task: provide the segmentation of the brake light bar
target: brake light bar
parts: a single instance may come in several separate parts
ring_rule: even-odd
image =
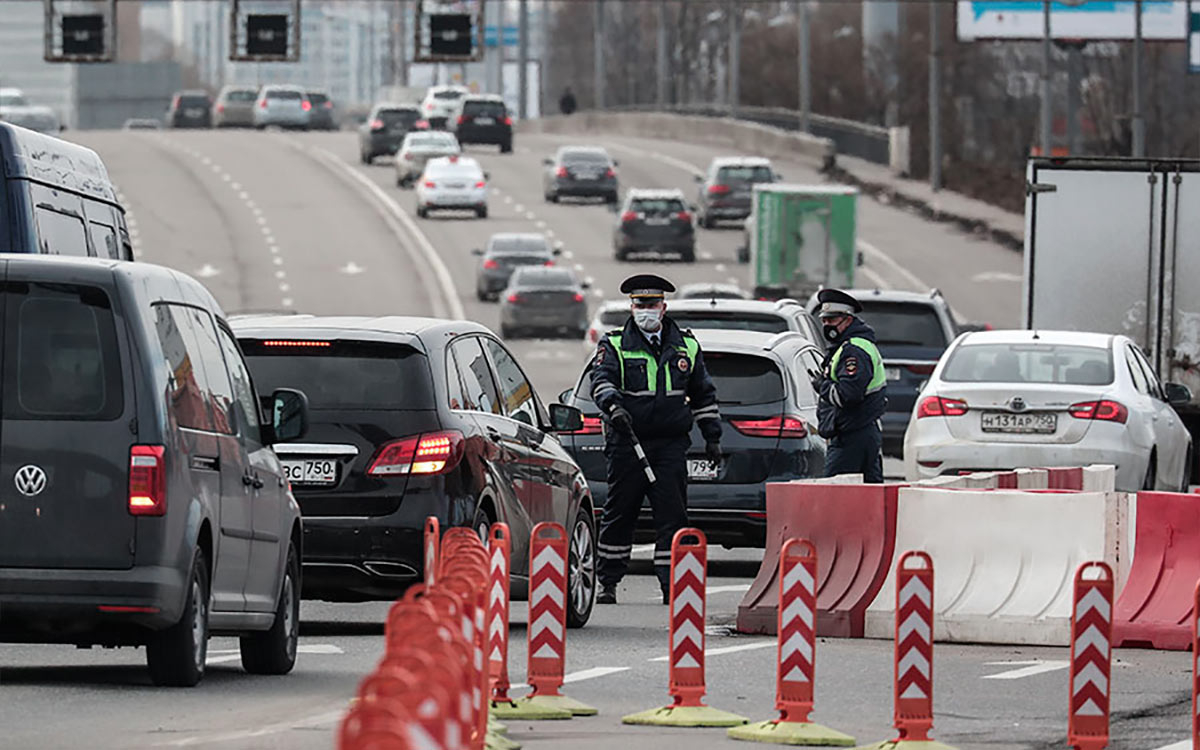
[[[509,126],[513,125],[512,124],[512,119],[510,116],[506,116],[503,121],[504,125]]]
[[[721,195],[729,193],[731,189],[728,185],[720,184],[714,184],[709,187],[707,191],[710,195]]]
[[[622,223],[629,223],[634,221],[638,219],[638,213],[631,211],[627,211],[622,214],[621,219]]]
[[[310,101],[305,100],[301,102],[301,107],[303,111],[307,112],[311,110],[312,106]]]
[[[147,606],[134,606],[112,605],[98,605],[97,610],[103,613],[138,613],[155,614],[160,612],[159,607]]]
[[[450,430],[426,433],[389,442],[381,447],[367,469],[368,476],[434,475],[443,473],[455,467],[462,458],[463,436],[461,432]]]
[[[128,490],[128,510],[131,515],[140,516],[165,516],[166,506],[165,448],[161,445],[132,445],[130,451]]]
[[[259,107],[262,109],[267,109],[268,105],[267,101],[264,97],[261,101],[260,99]]]
[[[1072,417],[1080,419],[1088,419],[1096,421],[1110,421],[1124,424],[1127,420],[1128,410],[1124,405],[1118,402],[1109,400],[1100,400],[1073,404],[1068,408],[1068,412]]]
[[[569,175],[568,170],[563,166],[559,166],[556,171],[556,176],[562,178],[568,177]]]
[[[675,214],[675,218],[682,221],[686,221],[690,223],[692,219],[691,214],[687,211],[680,211]]]
[[[966,414],[968,410],[968,404],[964,401],[936,396],[930,396],[922,400],[918,408],[917,418],[944,416],[960,416]]]
[[[579,429],[566,434],[583,435],[601,434],[602,430],[602,425],[600,417],[591,417],[585,416],[583,419],[583,426]]]
[[[296,340],[264,340],[261,345],[268,347],[291,348],[327,348],[332,346],[332,342],[328,341]]]
[[[486,181],[477,181],[475,184],[475,188],[485,188],[486,186]]]
[[[371,121],[370,126],[371,130],[382,130],[385,126],[382,120],[377,118]]]
[[[931,375],[934,371],[936,367],[936,363],[930,363],[926,364],[912,364],[906,365],[906,369],[915,374],[920,375]]]
[[[731,419],[730,424],[744,435],[756,437],[797,439],[807,437],[808,433],[807,426],[801,418],[794,416],[777,416],[765,419]]]
[[[483,268],[488,269],[495,269],[499,267],[498,262],[494,259],[486,259],[483,264]]]

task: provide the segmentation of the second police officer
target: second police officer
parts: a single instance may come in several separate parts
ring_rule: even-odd
[[[611,332],[600,340],[593,359],[592,397],[605,418],[605,452],[609,493],[602,515],[597,546],[598,556],[599,604],[616,604],[616,588],[626,571],[631,553],[635,528],[644,499],[649,498],[656,534],[654,566],[666,604],[668,598],[671,548],[674,533],[687,525],[686,499],[687,459],[693,420],[705,439],[707,459],[719,463],[721,427],[715,386],[709,378],[698,342],[666,315],[665,293],[676,291],[670,281],[653,274],[637,274],[626,279],[619,289],[631,298],[631,316],[622,329]],[[656,480],[651,481],[635,450],[639,443]]]
[[[862,305],[851,295],[837,289],[825,289],[818,292],[819,312],[825,338],[830,344],[818,383],[818,432],[828,440],[825,476],[862,473],[865,483],[883,482],[881,418],[886,408],[886,372],[876,344],[874,331],[856,315],[862,311]]]

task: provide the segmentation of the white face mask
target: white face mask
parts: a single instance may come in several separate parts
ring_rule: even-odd
[[[659,331],[662,326],[662,311],[654,308],[647,309],[641,308],[635,308],[632,313],[635,323],[644,333],[654,333]]]

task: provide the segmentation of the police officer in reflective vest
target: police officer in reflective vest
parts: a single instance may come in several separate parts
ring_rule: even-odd
[[[886,373],[876,344],[874,331],[856,315],[862,311],[862,305],[848,293],[834,289],[825,289],[818,293],[819,311],[825,337],[831,344],[823,366],[820,380],[816,383],[819,395],[818,410],[818,432],[828,440],[825,470],[826,476],[861,473],[868,484],[883,482],[881,418],[886,408]]]
[[[609,332],[599,343],[593,358],[592,395],[605,420],[608,498],[603,510],[597,546],[601,591],[596,600],[603,604],[616,604],[616,587],[628,567],[637,519],[644,499],[649,499],[656,532],[654,568],[662,589],[664,604],[668,600],[671,546],[674,533],[687,525],[686,498],[687,458],[693,421],[706,442],[705,457],[719,465],[721,428],[715,387],[707,373],[698,342],[666,315],[665,293],[676,291],[670,281],[653,274],[639,274],[626,279],[619,289],[631,297],[632,316],[622,329]],[[640,445],[655,479],[652,482],[636,450]]]

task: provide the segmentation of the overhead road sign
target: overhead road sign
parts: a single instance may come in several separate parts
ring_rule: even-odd
[[[301,45],[300,0],[254,0],[251,10],[245,11],[243,6],[252,4],[245,0],[230,0],[230,60],[256,62],[295,62],[299,60]]]
[[[43,0],[45,14],[44,33],[44,59],[49,62],[72,62],[76,63],[111,62],[115,56],[116,45],[115,0]]]
[[[460,63],[481,61],[485,46],[483,16],[484,0],[416,0],[414,35],[414,63],[438,62]]]
[[[957,36],[960,41],[1001,39],[1012,40],[1034,40],[1043,38],[1044,3],[1040,0],[959,0],[957,4]],[[1056,0],[1051,3],[1051,36],[1056,39],[1083,40],[1128,40],[1134,38],[1137,1],[1131,0]],[[1178,41],[1184,39],[1188,28],[1188,0],[1142,0],[1143,39],[1150,41]]]

